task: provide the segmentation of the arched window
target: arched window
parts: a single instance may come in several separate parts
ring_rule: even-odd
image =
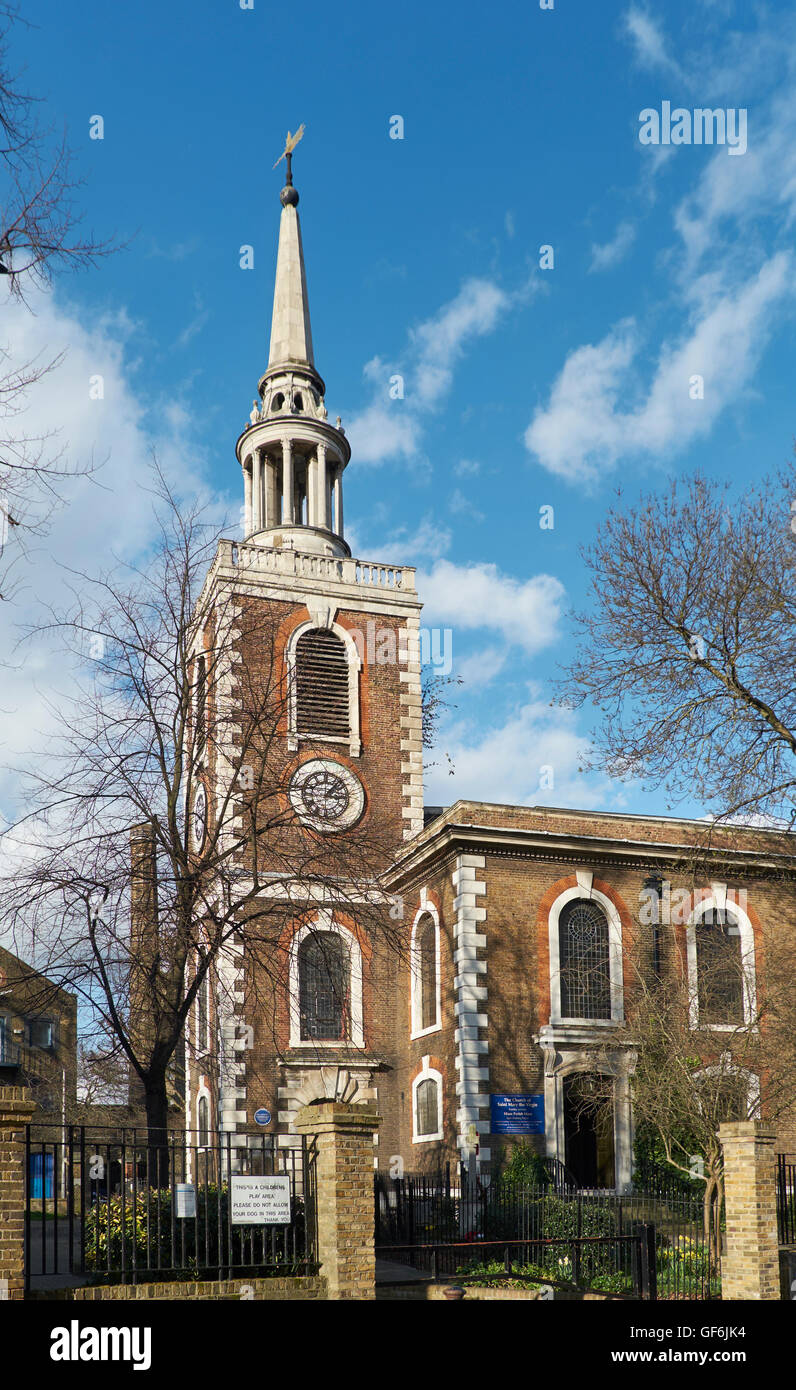
[[[330,1041],[346,1041],[350,1038],[351,1002],[350,960],[344,943],[339,934],[331,932],[315,932],[305,937],[298,950],[298,974],[301,1041],[321,1040]]]
[[[295,728],[298,736],[323,738],[346,741],[350,738],[349,672],[346,648],[342,640],[329,629],[312,628],[302,634],[296,643],[294,676],[295,686]]]
[[[209,978],[207,975],[202,981],[197,992],[197,1051],[208,1051],[209,1043],[208,1035],[209,1015],[208,1005],[209,987]]]
[[[200,1146],[207,1146],[209,1143],[209,1103],[206,1096],[200,1096],[198,1103],[197,1111],[198,1119],[198,1142]]]
[[[410,947],[411,1036],[416,1037],[440,1027],[439,934],[438,916],[435,909],[428,911],[423,898],[420,910],[415,918],[412,930]]]
[[[437,970],[436,925],[432,917],[428,914],[420,924],[417,935],[417,950],[419,973],[420,1001],[420,1021],[422,1029],[431,1028],[437,1021]]]
[[[609,928],[607,918],[596,902],[578,899],[564,906],[559,919],[559,960],[561,995],[561,1014],[563,1018],[596,1019],[611,1019]]]
[[[421,1068],[412,1081],[412,1114],[413,1144],[443,1139],[443,1118],[442,1114],[443,1098],[441,1073],[431,1065],[431,1056],[423,1056]]]
[[[436,1135],[438,1131],[438,1083],[435,1079],[427,1078],[419,1082],[415,1089],[415,1111],[416,1133],[418,1138],[427,1138]]]
[[[697,980],[698,1014],[700,1024],[742,1025],[744,1021],[744,974],[740,928],[731,915],[714,907],[697,922],[695,929]]]
[[[196,714],[195,725],[195,755],[200,756],[204,749],[206,738],[206,659],[204,654],[199,654],[196,665],[196,682],[195,705]]]

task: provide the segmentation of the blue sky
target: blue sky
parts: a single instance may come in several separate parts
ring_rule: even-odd
[[[326,381],[329,415],[341,414],[354,448],[346,479],[346,531],[359,556],[417,564],[427,625],[453,629],[454,669],[464,676],[440,738],[456,769],[432,768],[427,795],[665,812],[663,796],[577,772],[589,718],[550,708],[550,679],[569,647],[568,607],[585,599],[585,573],[579,554],[621,484],[627,500],[695,467],[741,485],[782,464],[792,451],[795,273],[792,245],[796,197],[796,18],[786,3],[601,3],[585,0],[444,6],[305,3],[292,19],[263,0],[101,7],[28,0],[17,44],[29,87],[46,98],[46,114],[66,128],[86,181],[80,195],[94,233],[126,241],[126,249],[34,300],[35,318],[0,299],[2,335],[18,352],[65,344],[68,360],[31,400],[32,417],[58,428],[72,458],[104,458],[103,487],[79,485],[25,578],[27,606],[58,580],[53,561],[96,563],[147,544],[148,510],[139,488],[151,444],[187,490],[209,489],[235,516],[243,495],[233,448],[266,361],[282,170],[271,171],[287,130],[305,121],[306,135],[295,157],[317,364]],[[640,111],[671,105],[747,110],[748,151],[734,158],[725,146],[644,146],[638,141]],[[9,681],[4,704],[18,716],[7,747],[33,733],[57,677],[44,656]],[[105,400],[89,402],[85,382],[94,371],[106,376]],[[239,247],[254,245],[254,270],[240,270]],[[679,813],[701,815],[705,808],[687,791]],[[404,400],[390,400],[389,377],[404,376]],[[689,399],[689,378],[704,376],[704,400]],[[103,116],[104,140],[89,140],[89,118]],[[554,507],[554,529],[539,529],[540,506]],[[541,270],[539,250],[554,247],[555,268]],[[392,116],[404,118],[404,139],[390,139]]]

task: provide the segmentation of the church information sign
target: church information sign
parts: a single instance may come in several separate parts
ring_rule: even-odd
[[[231,1223],[241,1225],[275,1224],[288,1225],[291,1220],[290,1180],[288,1176],[232,1176],[230,1180],[231,1204]]]
[[[490,1096],[491,1108],[491,1133],[499,1134],[543,1135],[545,1131],[544,1106],[544,1096],[540,1094],[516,1095],[494,1095]]]

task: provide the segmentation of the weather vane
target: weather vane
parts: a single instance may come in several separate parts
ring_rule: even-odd
[[[287,167],[286,178],[286,186],[292,185],[292,154],[295,148],[303,136],[305,129],[304,123],[302,123],[293,135],[288,129],[285,146],[285,148],[283,152],[275,163],[273,168],[276,168],[281,161],[285,158]]]

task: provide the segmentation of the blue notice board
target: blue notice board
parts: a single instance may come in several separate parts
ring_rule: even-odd
[[[491,1106],[491,1133],[496,1134],[512,1134],[541,1135],[545,1134],[544,1099],[543,1094],[518,1095],[494,1095],[490,1096]]]

